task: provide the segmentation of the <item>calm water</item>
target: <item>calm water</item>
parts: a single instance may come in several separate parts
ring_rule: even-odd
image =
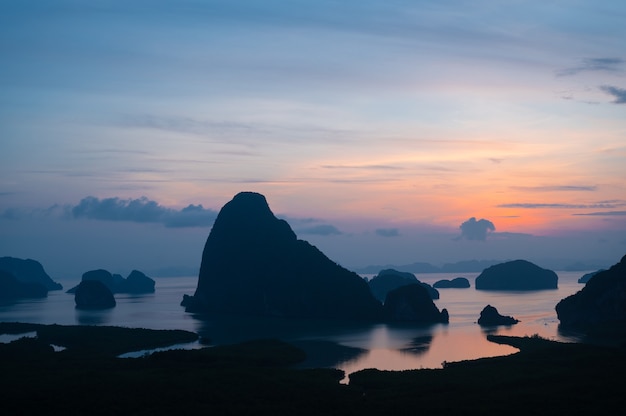
[[[486,340],[486,332],[520,336],[537,334],[550,339],[571,342],[577,341],[575,334],[563,334],[558,329],[558,321],[554,308],[559,300],[576,292],[584,287],[576,281],[586,272],[557,272],[559,279],[559,289],[530,292],[487,292],[474,290],[474,279],[479,273],[457,274],[417,274],[419,280],[431,284],[439,280],[463,276],[470,280],[472,287],[467,289],[440,289],[440,299],[435,301],[439,309],[446,308],[450,315],[450,324],[424,327],[327,321],[235,318],[224,320],[206,320],[185,312],[180,303],[184,294],[194,294],[198,277],[156,278],[156,293],[147,295],[116,295],[117,307],[106,311],[79,311],[74,309],[74,296],[61,291],[49,292],[48,298],[25,300],[9,305],[0,305],[0,321],[74,325],[78,324],[99,325],[111,325],[157,329],[182,329],[195,332],[208,339],[213,345],[237,342],[249,339],[276,337],[293,342],[307,350],[311,358],[307,365],[341,368],[347,374],[365,368],[396,370],[423,368],[440,368],[444,360],[448,362],[515,353],[515,348],[491,343]],[[481,310],[488,304],[496,307],[501,314],[513,316],[521,321],[516,325],[485,330],[476,323]],[[60,281],[66,289],[77,285],[77,281]]]

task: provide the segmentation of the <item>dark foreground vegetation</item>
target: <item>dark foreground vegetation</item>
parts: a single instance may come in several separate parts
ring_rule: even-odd
[[[23,338],[8,344],[0,344],[0,390],[3,414],[65,414],[69,415],[150,414],[281,415],[375,415],[427,415],[598,414],[623,411],[626,400],[624,393],[625,348],[551,342],[537,337],[525,338],[490,336],[491,341],[512,345],[520,349],[519,353],[509,356],[445,364],[443,369],[395,372],[366,370],[350,375],[350,385],[339,384],[343,376],[342,371],[330,369],[298,369],[293,366],[305,359],[304,351],[278,340],[262,340],[235,345],[191,350],[175,350],[156,353],[140,358],[116,358],[120,353],[194,340],[198,337],[190,332],[101,327],[15,324],[0,323],[0,333],[37,332],[38,338]],[[56,353],[50,344],[64,346],[65,350]]]

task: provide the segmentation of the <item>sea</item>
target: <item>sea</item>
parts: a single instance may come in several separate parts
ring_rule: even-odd
[[[349,374],[362,369],[399,370],[431,368],[442,368],[443,363],[512,354],[518,351],[514,347],[487,342],[487,334],[519,336],[536,336],[564,342],[579,342],[582,334],[561,331],[554,307],[560,300],[581,290],[585,286],[576,281],[587,272],[563,272],[558,272],[558,289],[535,291],[480,291],[475,289],[474,282],[479,273],[448,273],[416,274],[418,280],[433,285],[437,280],[464,277],[470,281],[471,287],[462,289],[438,289],[441,297],[434,301],[438,308],[449,310],[450,323],[422,326],[411,324],[391,324],[318,320],[296,320],[273,318],[248,318],[244,317],[214,318],[187,313],[180,304],[184,294],[194,294],[198,277],[152,277],[156,282],[156,293],[139,295],[115,294],[117,306],[109,310],[83,311],[75,309],[74,296],[64,292],[80,282],[59,280],[65,290],[49,292],[48,297],[41,299],[26,299],[8,304],[0,304],[0,322],[17,322],[70,325],[101,325],[156,329],[181,329],[199,333],[201,341],[174,347],[179,348],[195,348],[236,343],[254,339],[277,338],[301,346],[309,357],[302,366],[338,368]],[[521,322],[512,326],[482,327],[477,323],[481,310],[488,305],[496,307],[500,314],[512,316]],[[0,334],[0,342],[9,342],[16,337]],[[136,351],[125,356],[140,356],[150,351]],[[374,275],[361,275],[368,279]]]

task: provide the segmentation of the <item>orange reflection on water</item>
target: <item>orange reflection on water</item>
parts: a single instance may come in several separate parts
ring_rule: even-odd
[[[453,362],[493,356],[501,356],[516,353],[517,349],[507,345],[496,344],[488,341],[478,325],[458,328],[451,332],[444,326],[437,327],[430,335],[417,336],[417,342],[399,344],[401,337],[397,336],[403,329],[394,329],[383,325],[371,331],[370,348],[356,359],[339,364],[338,367],[345,372],[347,377],[350,373],[369,368],[376,368],[380,370],[400,371],[413,369],[436,368],[442,368],[443,362]]]

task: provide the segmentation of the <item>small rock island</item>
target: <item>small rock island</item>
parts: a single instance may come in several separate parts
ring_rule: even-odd
[[[439,280],[433,284],[433,287],[437,289],[444,288],[470,288],[470,283],[468,279],[464,277],[457,277],[451,280],[445,279]]]
[[[514,318],[515,317],[501,315],[496,308],[488,304],[481,312],[477,323],[482,326],[497,326],[502,325],[507,326],[514,325],[520,321]]]
[[[426,324],[431,323],[449,323],[449,316],[446,308],[440,311],[432,301],[427,289],[419,283],[414,284],[406,285],[392,290],[388,293],[384,304],[384,308],[389,319],[393,321],[410,322]]]
[[[415,284],[419,284],[425,287],[429,294],[431,299],[439,299],[439,292],[429,284],[419,281],[413,273],[400,271],[393,269],[384,269],[367,282],[373,294],[379,301],[384,302],[388,293],[393,290],[406,285]]]
[[[84,280],[76,287],[75,294],[75,299],[76,309],[92,310],[109,309],[116,306],[116,302],[113,294],[105,284],[98,280],[91,280]]]

